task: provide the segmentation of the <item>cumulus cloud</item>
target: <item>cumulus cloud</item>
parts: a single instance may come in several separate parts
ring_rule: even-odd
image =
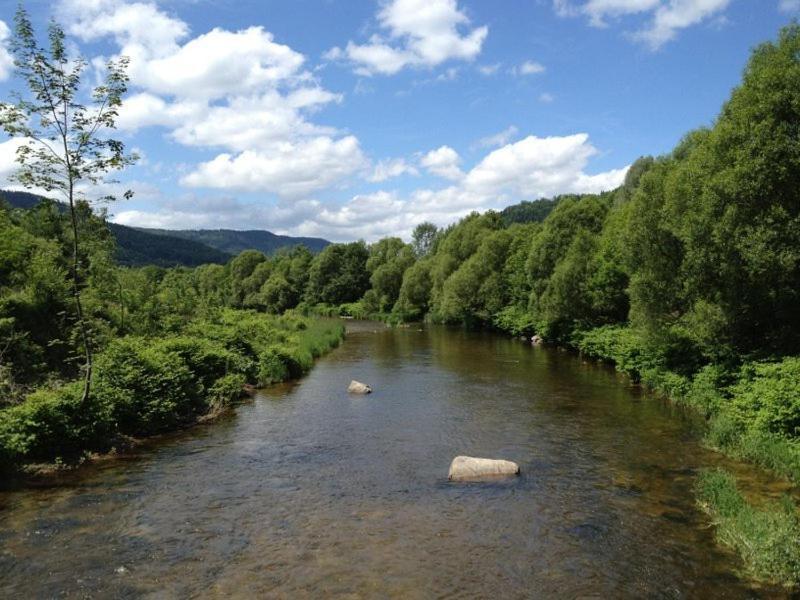
[[[326,105],[341,101],[341,95],[323,89],[305,67],[306,57],[286,45],[276,42],[273,35],[262,27],[250,27],[233,32],[218,28],[192,37],[186,24],[149,1],[127,3],[122,0],[62,0],[60,12],[71,33],[88,42],[111,37],[119,47],[119,53],[130,57],[131,96],[123,103],[117,126],[130,132],[149,126],[165,127],[173,140],[185,146],[223,149],[215,158],[199,165],[181,180],[186,186],[266,192],[296,198],[327,187],[363,168],[366,163],[356,138],[312,121],[310,115]]]
[[[628,167],[592,174],[587,172],[588,161],[598,153],[585,133],[568,136],[542,137],[530,136],[492,151],[465,173],[458,169],[458,154],[451,148],[444,146],[425,155],[420,159],[435,169],[456,168],[460,176],[442,188],[424,187],[405,193],[389,190],[357,195],[340,204],[322,203],[316,200],[294,202],[280,201],[275,205],[265,206],[220,200],[198,205],[193,201],[183,206],[169,205],[157,214],[128,212],[118,214],[116,221],[134,225],[196,227],[258,227],[301,235],[321,236],[336,241],[358,239],[374,240],[387,235],[399,235],[408,239],[415,225],[426,220],[441,225],[446,225],[474,210],[498,209],[515,202],[571,192],[596,192],[613,189],[622,184]]]
[[[469,18],[458,6],[456,0],[391,0],[378,11],[377,19],[383,34],[374,33],[364,45],[349,41],[345,48],[334,47],[324,55],[329,60],[345,60],[352,64],[357,74],[367,76],[379,74],[392,75],[407,67],[432,67],[449,60],[473,60],[480,52],[488,31],[486,26],[469,29]]]
[[[444,145],[423,155],[420,160],[420,165],[433,174],[447,179],[456,180],[463,178],[463,172],[459,169],[460,158],[459,154],[451,147]]]
[[[554,9],[560,16],[586,16],[592,26],[603,27],[608,26],[609,20],[636,14],[648,14],[648,22],[644,27],[632,33],[631,37],[648,45],[652,50],[656,50],[675,38],[680,30],[696,25],[720,13],[727,8],[731,0],[588,0],[578,3],[573,0],[553,0]],[[782,0],[782,2],[791,2],[794,0]]]
[[[236,155],[224,153],[210,161],[202,163],[192,172],[182,178],[181,183],[186,186],[273,193],[285,198],[302,198],[317,190],[325,189],[364,166],[365,160],[357,139],[352,135],[337,140],[323,136],[296,143],[283,143],[268,153],[255,150],[246,150]]]

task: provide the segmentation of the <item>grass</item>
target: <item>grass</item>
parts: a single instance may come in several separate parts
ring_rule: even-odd
[[[741,557],[746,574],[756,580],[795,588],[800,582],[800,521],[795,504],[788,498],[758,508],[748,503],[737,488],[734,477],[726,471],[718,469],[702,472],[696,483],[696,494],[701,507],[711,518],[716,527],[715,536],[720,543],[736,551]]]

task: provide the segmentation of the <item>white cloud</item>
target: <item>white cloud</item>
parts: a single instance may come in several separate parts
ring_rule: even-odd
[[[353,64],[356,73],[367,76],[377,74],[392,75],[407,67],[432,67],[449,60],[472,60],[479,54],[489,29],[484,26],[468,29],[462,33],[458,30],[469,25],[469,18],[458,6],[456,0],[392,0],[383,5],[377,15],[379,26],[387,33],[372,35],[366,44],[359,44],[349,41],[344,49],[334,47],[325,54],[327,60],[346,60]]]
[[[597,192],[618,187],[624,179],[628,167],[595,174],[586,173],[588,162],[597,152],[585,133],[570,136],[540,138],[533,135],[490,152],[474,167],[456,181],[442,188],[421,188],[405,194],[388,190],[356,195],[341,204],[323,204],[316,200],[253,205],[228,199],[190,199],[170,202],[156,214],[131,211],[120,213],[115,219],[126,224],[167,227],[211,227],[262,228],[299,235],[319,236],[336,241],[362,238],[373,240],[389,235],[400,235],[408,239],[415,225],[426,220],[442,225],[447,225],[474,210],[499,209],[515,202],[571,192]],[[451,151],[433,151],[453,164],[455,151],[444,146]]]
[[[17,170],[20,164],[16,162],[17,149],[26,144],[25,138],[12,138],[0,143],[0,181],[4,187],[9,187],[9,179]]]
[[[387,159],[379,161],[374,167],[372,173],[366,178],[371,182],[382,182],[386,180],[404,175],[419,175],[419,171],[414,166],[407,163],[405,159],[399,158],[394,159]]]
[[[61,13],[71,32],[87,42],[112,36],[121,53],[131,57],[130,74],[133,93],[123,104],[117,125],[128,132],[151,126],[166,128],[172,140],[185,146],[225,150],[214,158],[196,166],[180,180],[186,186],[266,192],[295,199],[335,184],[366,166],[366,162],[356,138],[310,120],[310,115],[323,106],[341,101],[341,95],[323,89],[305,66],[305,56],[278,41],[262,27],[249,27],[235,32],[218,28],[192,37],[187,25],[150,2],[125,3],[121,0],[62,0]]]
[[[537,62],[528,60],[519,65],[512,68],[510,72],[514,75],[524,76],[544,73],[546,69],[542,64]]]
[[[303,55],[284,45],[275,43],[272,35],[261,27],[251,27],[237,32],[226,31],[216,28],[191,40],[170,54],[147,61],[146,68],[134,71],[135,82],[156,93],[205,99],[216,99],[230,95],[232,89],[238,95],[245,95],[283,83],[296,76],[304,61]]]
[[[495,134],[481,138],[475,144],[476,147],[492,147],[503,146],[507,144],[518,134],[518,128],[512,125],[501,131]]]
[[[478,66],[477,69],[479,73],[485,76],[490,76],[496,74],[502,65],[501,63],[493,63],[495,64],[482,65]]]
[[[586,16],[593,27],[606,27],[609,19],[616,19],[630,15],[647,13],[650,19],[644,27],[632,33],[631,38],[646,43],[651,49],[656,50],[676,37],[677,33],[681,30],[698,24],[726,9],[731,0],[588,0],[578,3],[571,0],[553,0],[554,9],[560,16]],[[797,0],[781,0],[782,3],[789,2],[797,2]]]
[[[444,145],[437,149],[430,151],[420,159],[420,165],[425,168],[431,173],[446,179],[457,180],[463,178],[463,172],[459,169],[460,158],[457,152],[451,147]]]
[[[800,11],[800,0],[780,0],[779,5],[779,10],[783,12],[791,12]]]
[[[0,81],[8,79],[13,72],[14,64],[13,58],[8,49],[8,45],[10,36],[10,29],[4,21],[0,20]]]
[[[547,104],[551,103],[555,101],[555,97],[551,94],[547,92],[544,92],[539,95],[539,101],[543,103]]]
[[[300,199],[316,191],[324,189],[364,167],[366,162],[356,137],[349,136],[336,140],[323,136],[296,143],[283,143],[270,152],[263,152],[256,150],[246,150],[235,156],[227,153],[221,154],[212,160],[198,165],[196,169],[181,179],[182,184],[191,187],[201,187],[245,191],[274,193],[281,197]]]
[[[709,17],[725,9],[729,4],[731,0],[671,0],[668,4],[661,5],[657,9],[650,25],[644,29],[634,34],[634,38],[644,41],[654,50],[659,48],[676,37],[679,30],[695,25]]]

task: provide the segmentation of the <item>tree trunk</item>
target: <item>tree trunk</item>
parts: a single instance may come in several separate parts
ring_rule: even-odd
[[[71,222],[73,236],[72,289],[75,306],[76,314],[84,348],[85,365],[84,382],[82,398],[83,403],[87,402],[90,396],[93,362],[91,338],[86,321],[84,317],[80,291],[79,274],[79,239],[77,217],[74,202],[74,195],[73,182],[70,177],[69,190],[69,202]]]

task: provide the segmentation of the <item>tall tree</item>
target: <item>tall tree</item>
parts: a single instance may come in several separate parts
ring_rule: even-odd
[[[86,200],[78,186],[82,184],[96,185],[111,171],[121,169],[135,160],[135,155],[126,155],[123,143],[108,136],[109,130],[113,129],[128,81],[126,57],[108,61],[105,72],[105,82],[92,90],[88,105],[81,103],[81,77],[87,65],[85,58],[70,56],[67,50],[65,32],[54,21],[48,28],[49,47],[42,47],[37,42],[32,24],[26,11],[20,6],[15,16],[15,35],[11,45],[17,76],[23,80],[27,88],[26,94],[14,93],[14,103],[0,103],[0,126],[10,135],[24,140],[17,150],[17,161],[21,164],[13,178],[25,187],[60,193],[68,204],[72,236],[72,260],[70,276],[76,321],[83,346],[84,366],[83,400],[89,399],[92,375],[93,348],[91,331],[81,301],[82,283],[81,246],[78,203]],[[114,197],[106,196],[102,200],[111,201]],[[129,191],[123,195],[128,198],[133,194]]]

